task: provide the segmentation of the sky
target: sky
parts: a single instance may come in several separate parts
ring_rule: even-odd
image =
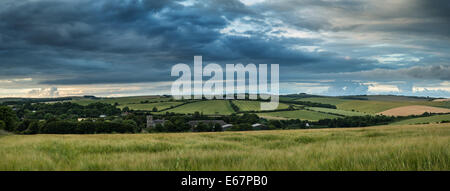
[[[242,0],[102,0],[0,0],[0,97],[50,97],[92,95],[107,97],[142,95],[169,94],[172,82],[177,78],[170,75],[171,67],[179,63],[193,65],[194,56],[201,55],[204,63],[231,64],[280,64],[280,94],[305,93],[336,96],[341,95],[384,94],[443,97],[450,97],[450,1],[446,0]]]

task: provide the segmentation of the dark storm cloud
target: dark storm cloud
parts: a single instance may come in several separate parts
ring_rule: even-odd
[[[370,71],[360,72],[367,77],[376,78],[381,78],[395,80],[402,79],[410,79],[433,80],[435,79],[440,80],[450,80],[450,65],[437,65],[433,66],[416,66],[409,68],[393,70],[388,70],[378,69]]]
[[[201,55],[212,62],[224,63],[228,61],[241,62],[293,64],[316,63],[328,59],[318,55],[310,55],[306,53],[289,49],[287,45],[304,44],[313,44],[312,40],[281,38],[266,39],[263,34],[254,34],[250,37],[228,36],[221,34],[219,30],[225,28],[229,21],[246,16],[257,18],[261,16],[238,1],[205,1],[186,7],[175,1],[84,1],[34,1],[22,2],[8,1],[6,7],[0,13],[0,32],[1,36],[0,55],[1,66],[8,69],[2,71],[2,76],[44,74],[50,78],[40,83],[61,84],[123,83],[131,82],[168,80],[170,66],[179,62],[192,62],[193,55]]]
[[[193,1],[192,5],[185,6],[182,1],[130,0],[82,0],[78,1],[60,0],[25,1],[3,0],[0,11],[0,78],[6,78],[32,76],[42,84],[62,85],[83,84],[150,82],[171,80],[169,67],[178,63],[192,64],[194,55],[202,55],[205,63],[233,64],[237,63],[280,64],[282,79],[323,78],[334,74],[350,87],[362,86],[353,90],[366,91],[363,85],[348,81],[352,77],[371,78],[369,73],[396,71],[398,68],[403,80],[411,78],[449,80],[445,73],[449,67],[433,68],[401,68],[413,66],[417,63],[407,63],[402,66],[383,65],[369,56],[383,52],[397,51],[410,52],[410,49],[378,48],[368,48],[357,45],[358,39],[349,44],[339,43],[341,39],[327,39],[319,35],[312,37],[297,37],[283,36],[285,27],[313,33],[330,32],[346,32],[358,34],[374,32],[383,32],[391,34],[392,41],[404,41],[403,37],[399,37],[393,34],[412,34],[420,36],[412,39],[412,45],[419,43],[426,48],[433,46],[429,52],[440,52],[449,47],[448,39],[436,38],[431,36],[449,37],[449,3],[445,1],[411,1],[393,8],[379,9],[383,2],[347,0],[339,1],[312,0],[296,1],[270,1],[248,6],[236,0]],[[445,56],[427,56],[428,52],[414,52],[415,55],[430,63],[447,63],[450,59]],[[301,46],[323,46],[329,50],[311,51],[295,48]],[[222,31],[238,20],[240,24],[229,33]],[[410,22],[398,23],[396,19],[416,19]],[[336,91],[345,86],[341,84],[335,84]],[[240,33],[238,29],[245,29],[247,24],[251,28]],[[434,46],[436,39],[441,42],[439,46]],[[350,35],[342,40],[352,40]],[[336,23],[335,19],[340,19],[341,23]]]

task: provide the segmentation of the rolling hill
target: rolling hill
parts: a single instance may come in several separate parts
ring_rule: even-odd
[[[406,106],[398,107],[391,109],[379,113],[377,114],[381,114],[389,116],[403,116],[416,115],[420,115],[426,112],[431,113],[450,113],[450,109],[433,107],[429,106],[417,105],[409,105],[411,106]]]
[[[227,100],[209,100],[207,101],[199,101],[191,103],[186,104],[166,111],[164,112],[172,112],[177,113],[192,114],[196,112],[198,112],[202,113],[206,115],[228,115],[232,113],[234,113],[234,111],[231,106]]]

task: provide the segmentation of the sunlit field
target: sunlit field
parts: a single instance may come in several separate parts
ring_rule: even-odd
[[[228,101],[224,100],[210,100],[206,101],[200,101],[183,105],[166,111],[169,112],[179,113],[186,114],[192,114],[196,112],[198,112],[202,113],[206,115],[228,115],[234,112],[234,111]]]
[[[0,135],[0,170],[382,170],[450,170],[450,124],[432,124],[424,125],[384,126],[361,128],[262,131],[207,133],[122,134],[96,135],[16,135],[8,134]]]
[[[261,111],[261,102],[257,101],[239,100],[233,100],[233,103],[237,106],[239,107],[240,111]],[[288,105],[283,103],[279,103],[277,110],[278,109],[286,109],[290,106]]]

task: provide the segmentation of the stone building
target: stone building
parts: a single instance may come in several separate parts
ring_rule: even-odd
[[[145,127],[149,128],[153,128],[158,124],[162,124],[162,125],[167,121],[164,119],[160,119],[154,120],[152,115],[148,115],[147,118],[147,126]]]

